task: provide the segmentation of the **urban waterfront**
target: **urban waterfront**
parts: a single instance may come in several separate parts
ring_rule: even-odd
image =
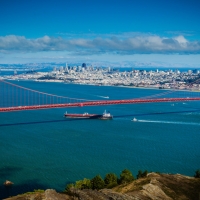
[[[144,69],[122,68],[100,67],[86,66],[86,63],[83,63],[82,66],[69,66],[66,62],[66,67],[60,66],[59,70],[54,65],[53,69],[45,68],[41,71],[36,72],[36,71],[32,69],[27,72],[27,67],[25,73],[20,72],[20,74],[17,74],[17,70],[13,71],[13,74],[6,73],[6,71],[3,71],[4,76],[2,76],[3,79],[16,80],[31,80],[49,82],[60,82],[89,85],[96,85],[119,86],[141,87],[148,88],[173,89],[188,90],[200,90],[199,77],[200,79],[200,71],[197,69],[187,69],[185,68],[183,72],[179,69],[174,70],[161,68],[152,70],[150,67],[148,70]],[[7,70],[4,67],[3,70]]]
[[[0,185],[0,198],[37,189],[54,188],[59,191],[63,191],[67,183],[86,178],[91,178],[97,174],[104,175],[109,172],[114,172],[119,175],[124,168],[129,168],[135,176],[139,170],[157,171],[167,173],[180,173],[192,176],[196,170],[200,165],[200,148],[199,144],[200,136],[199,132],[200,128],[200,102],[181,102],[177,103],[160,103],[133,105],[120,105],[76,108],[40,110],[36,111],[27,111],[7,113],[0,113],[0,139],[1,161],[0,165],[1,173],[0,180],[2,183],[7,179],[15,183],[9,190]],[[77,98],[94,99],[103,99],[108,96],[111,99],[126,99],[151,95],[161,92],[161,90],[149,89],[139,89],[120,87],[79,85],[73,84],[36,82],[28,81],[20,81],[16,84],[29,88],[59,95]],[[64,112],[75,113],[85,113],[83,112],[102,114],[105,109],[113,114],[115,119],[106,121],[100,120],[67,119],[63,117]],[[130,121],[134,117],[138,118],[137,122]]]

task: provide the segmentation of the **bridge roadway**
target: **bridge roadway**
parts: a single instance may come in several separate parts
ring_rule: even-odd
[[[186,98],[167,98],[149,99],[138,99],[120,100],[111,100],[95,101],[79,102],[74,103],[58,104],[37,105],[22,106],[8,107],[4,107],[0,108],[0,112],[9,112],[27,110],[31,110],[46,109],[57,108],[74,107],[93,106],[109,105],[124,104],[129,104],[148,103],[169,102],[192,101],[196,101],[200,100],[200,97],[196,97],[190,98],[192,97],[188,97]]]

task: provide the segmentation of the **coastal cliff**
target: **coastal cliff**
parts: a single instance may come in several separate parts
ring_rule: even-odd
[[[147,177],[138,179],[127,184],[122,184],[118,186],[111,189],[102,189],[98,191],[90,189],[85,189],[81,190],[72,188],[70,189],[70,193],[59,193],[52,189],[48,189],[43,192],[38,192],[28,193],[5,199],[8,200],[156,200],[154,199],[161,200],[171,200],[175,199],[188,200],[200,200],[200,178],[197,178],[176,174],[175,175],[171,174],[149,173]]]

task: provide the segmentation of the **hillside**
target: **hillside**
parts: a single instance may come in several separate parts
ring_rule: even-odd
[[[20,195],[13,197],[5,199],[8,200],[156,200],[177,200],[200,200],[200,178],[195,178],[182,175],[178,174],[172,175],[174,174],[168,174],[148,173],[147,177],[138,179],[128,184],[123,184],[116,187],[112,189],[103,189],[98,191],[89,189],[80,190],[76,189],[71,189],[71,194],[58,193],[54,190],[49,189],[43,192],[37,192],[30,194],[26,194]]]

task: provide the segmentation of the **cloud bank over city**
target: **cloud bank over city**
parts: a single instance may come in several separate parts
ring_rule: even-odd
[[[200,4],[200,0],[168,0],[164,1],[156,0],[85,0],[60,0],[40,1],[39,3],[34,0],[22,0],[18,1],[12,0],[6,0],[0,2],[0,63],[5,63],[68,62],[74,63],[85,62],[92,63],[90,62],[117,63],[121,66],[125,63],[133,63],[138,66],[186,66],[199,68],[200,58],[200,28],[199,24],[200,14],[199,10]]]
[[[128,55],[133,54],[155,54],[153,53],[162,54],[200,54],[200,40],[193,40],[193,41],[186,39],[184,35],[180,35],[173,37],[165,37],[157,35],[141,35],[136,35],[123,38],[118,35],[109,37],[105,37],[104,35],[92,38],[93,39],[83,38],[70,38],[70,39],[62,37],[51,37],[46,35],[42,37],[34,39],[30,39],[23,36],[14,35],[0,36],[0,52],[3,53],[23,52],[58,51],[67,51],[73,54],[82,54],[86,55],[107,53],[116,54]]]

